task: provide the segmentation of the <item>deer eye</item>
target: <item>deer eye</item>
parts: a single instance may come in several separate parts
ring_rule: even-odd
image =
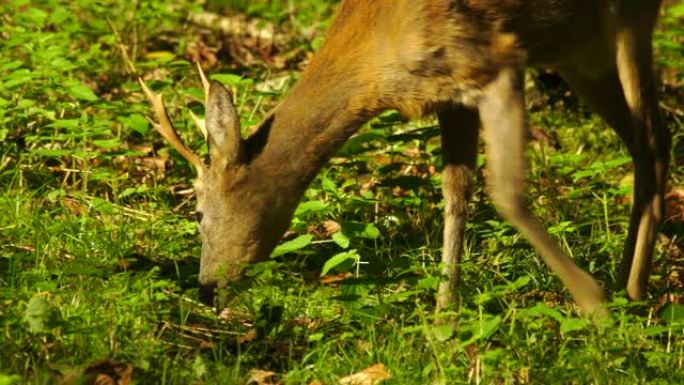
[[[198,223],[202,221],[203,217],[203,213],[199,211],[195,211],[193,214],[195,218],[195,219]]]

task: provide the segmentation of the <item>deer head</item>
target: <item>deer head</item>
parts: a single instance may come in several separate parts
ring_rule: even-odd
[[[202,241],[202,251],[199,276],[200,298],[207,303],[213,302],[215,289],[240,276],[246,264],[266,259],[287,227],[290,216],[296,204],[284,205],[281,198],[276,203],[269,192],[272,188],[262,177],[250,175],[247,142],[241,138],[241,128],[239,118],[230,92],[218,82],[209,83],[200,68],[200,72],[206,96],[206,117],[203,121],[190,114],[204,135],[209,147],[209,164],[187,147],[178,135],[170,119],[161,95],[151,91],[141,79],[140,83],[153,107],[157,122],[151,121],[154,127],[180,154],[194,166],[198,176],[194,184],[196,195],[196,210]]]

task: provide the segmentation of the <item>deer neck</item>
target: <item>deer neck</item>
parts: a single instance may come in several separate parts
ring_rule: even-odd
[[[260,143],[262,150],[253,160],[250,166],[250,175],[258,175],[265,189],[282,196],[292,205],[296,205],[309,184],[325,163],[331,158],[350,136],[356,132],[376,112],[354,106],[367,106],[364,101],[373,98],[356,79],[352,71],[342,71],[347,76],[337,76],[309,72],[266,120],[250,140]]]

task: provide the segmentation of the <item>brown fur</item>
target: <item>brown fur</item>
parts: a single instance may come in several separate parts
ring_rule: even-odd
[[[327,42],[312,60],[299,83],[251,137],[235,146],[234,110],[207,117],[210,142],[241,151],[238,157],[219,148],[212,152],[212,167],[198,183],[198,210],[205,212],[202,224],[203,248],[200,281],[205,288],[226,284],[241,271],[241,264],[266,259],[287,227],[304,190],[321,167],[362,124],[386,109],[396,109],[413,118],[437,111],[443,132],[445,216],[444,284],[440,287],[439,308],[453,302],[470,186],[477,148],[478,130],[482,125],[488,153],[490,194],[503,215],[520,230],[554,272],[558,274],[585,312],[601,311],[604,295],[599,285],[568,258],[524,205],[524,100],[521,71],[529,64],[557,69],[588,104],[616,129],[635,159],[637,185],[634,209],[623,261],[622,280],[632,298],[643,298],[657,226],[660,222],[670,136],[659,121],[651,68],[651,36],[660,1],[626,0],[343,0],[327,35]],[[218,89],[212,89],[213,98],[222,98],[218,105],[232,105]]]

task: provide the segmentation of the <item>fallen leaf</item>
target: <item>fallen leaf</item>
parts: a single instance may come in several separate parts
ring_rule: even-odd
[[[281,92],[285,87],[288,83],[292,77],[288,76],[282,76],[267,80],[259,83],[254,87],[257,91],[266,93],[277,92]]]
[[[238,337],[238,343],[243,344],[245,344],[253,341],[257,339],[258,333],[256,328],[252,328],[244,334],[242,336]]]
[[[325,235],[327,236],[331,235],[340,231],[342,227],[341,226],[338,222],[331,220],[327,220],[322,223],[323,228],[325,231]]]
[[[247,385],[273,385],[278,384],[270,381],[272,377],[276,376],[275,372],[256,369],[250,370],[250,376],[247,381]]]
[[[312,331],[313,331],[319,328],[322,323],[322,319],[313,318],[305,316],[299,316],[293,320],[293,324],[298,326],[302,326],[306,328],[307,330]]]
[[[232,308],[224,308],[220,313],[218,317],[220,320],[228,322],[233,322],[237,320],[238,318]]]
[[[68,197],[64,197],[61,202],[63,207],[67,209],[69,212],[75,216],[81,216],[83,212],[87,211],[80,200]]]
[[[346,272],[344,273],[331,275],[327,275],[320,278],[319,281],[322,285],[332,285],[339,282],[343,281],[353,276],[354,275],[350,272]]]
[[[533,141],[539,144],[549,147],[554,148],[558,148],[558,144],[556,139],[550,134],[542,128],[538,126],[532,126],[529,133]]]
[[[209,47],[203,40],[199,40],[189,44],[186,49],[186,56],[188,56],[192,62],[199,63],[203,63],[205,67],[210,68],[214,67],[218,63],[218,59],[216,55],[217,49],[213,47]]]
[[[667,193],[665,197],[666,205],[666,212],[665,219],[667,222],[684,223],[684,187],[674,187],[671,191]]]
[[[228,16],[224,16],[219,14],[207,12],[198,12],[190,14],[189,18],[191,22],[203,27],[215,30],[219,30],[226,34],[247,37],[255,37],[262,41],[269,42],[270,45],[274,40],[283,38],[283,36],[274,33],[275,29],[272,24],[260,19],[247,19],[244,15]]]
[[[83,377],[92,378],[90,384],[97,385],[127,385],[131,383],[134,371],[133,365],[113,360],[102,360],[93,364],[86,369]]]
[[[152,144],[150,143],[144,143],[140,144],[128,143],[128,145],[129,149],[140,152],[146,154],[150,154],[153,152],[154,148]]]
[[[358,373],[340,379],[340,385],[372,385],[377,384],[391,377],[389,372],[383,364],[376,364]]]

